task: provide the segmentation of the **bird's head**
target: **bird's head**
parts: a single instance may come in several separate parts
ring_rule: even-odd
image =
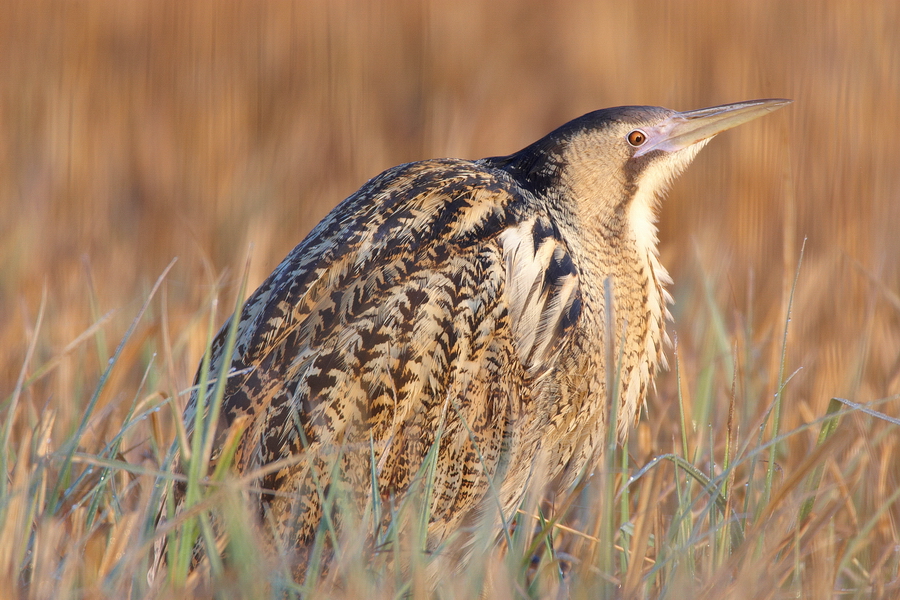
[[[702,147],[715,135],[786,105],[790,100],[771,99],[750,101],[684,112],[657,107],[629,106],[597,110],[571,121],[516,154],[500,159],[487,159],[508,172],[537,197],[546,198],[560,211],[579,223],[594,223],[607,230],[630,225],[639,241],[655,245],[655,206],[670,182],[687,167]]]

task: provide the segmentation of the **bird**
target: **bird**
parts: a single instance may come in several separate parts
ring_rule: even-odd
[[[301,578],[325,517],[337,529],[359,520],[370,502],[398,503],[414,491],[426,466],[431,470],[426,529],[429,548],[438,546],[471,520],[508,522],[536,472],[564,490],[602,456],[612,403],[617,413],[616,440],[624,442],[665,359],[671,278],[659,259],[656,221],[659,204],[669,185],[716,134],[786,106],[790,99],[763,99],[682,112],[652,106],[627,106],[595,110],[563,125],[514,154],[477,160],[446,158],[407,163],[382,172],[338,205],[293,249],[220,330],[209,349],[208,382],[202,366],[183,416],[191,438],[200,399],[208,419],[217,375],[223,380],[221,406],[208,434],[212,436],[211,468],[221,459],[228,434],[240,423],[231,466],[240,475],[259,473],[251,506],[292,552],[295,574]],[[359,515],[340,514],[328,500],[337,488],[347,491]],[[175,503],[184,503],[184,484],[174,485]]]

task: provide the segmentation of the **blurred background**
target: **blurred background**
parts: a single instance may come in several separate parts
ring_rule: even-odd
[[[189,386],[207,338],[210,294],[221,291],[215,326],[225,321],[250,245],[252,290],[332,207],[380,171],[403,162],[446,156],[473,158],[511,153],[570,119],[597,108],[626,104],[658,105],[684,110],[756,98],[792,97],[792,106],[719,136],[672,188],[659,216],[661,258],[674,277],[674,326],[685,395],[705,386],[723,390],[713,420],[724,421],[732,393],[743,416],[762,415],[776,390],[787,301],[805,239],[787,346],[786,375],[800,369],[785,388],[785,428],[792,428],[822,415],[832,395],[866,402],[900,393],[900,5],[895,0],[794,2],[770,0],[671,2],[613,1],[295,2],[55,2],[6,0],[0,20],[0,391],[7,397],[21,371],[45,290],[46,306],[28,374],[53,361],[54,370],[27,388],[17,426],[31,427],[48,405],[58,412],[57,428],[76,422],[110,356],[167,263],[178,258],[99,403],[110,415],[125,409],[155,352],[157,364],[141,393],[173,394]],[[667,451],[678,422],[675,375],[670,370],[649,402],[650,428],[634,452]],[[108,311],[115,311],[75,352],[66,348]],[[812,431],[789,442],[801,453],[816,437]],[[89,433],[100,441],[107,435],[101,420]],[[900,401],[878,405],[896,415]]]

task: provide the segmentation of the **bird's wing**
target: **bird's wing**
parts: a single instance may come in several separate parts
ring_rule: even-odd
[[[299,366],[297,355],[285,355],[286,344],[298,349],[317,348],[340,341],[347,325],[391,297],[398,299],[400,313],[381,316],[399,327],[403,317],[408,319],[412,310],[433,301],[438,289],[432,286],[424,288],[421,295],[413,291],[425,277],[445,276],[445,287],[453,283],[454,271],[479,260],[478,249],[491,243],[513,218],[509,206],[518,201],[510,182],[468,161],[437,160],[401,165],[373,179],[335,209],[296,247],[246,302],[239,321],[237,342],[231,357],[231,372],[259,371],[261,366]],[[251,411],[251,398],[237,398],[237,383],[251,379],[252,372],[230,378],[226,396],[237,410],[234,416]],[[221,369],[227,322],[212,345],[212,369]],[[410,292],[404,302],[399,302],[399,292]]]

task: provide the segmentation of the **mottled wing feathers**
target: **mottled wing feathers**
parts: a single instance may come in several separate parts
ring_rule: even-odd
[[[509,182],[466,161],[436,160],[399,166],[384,173],[369,182],[335,209],[287,257],[257,293],[262,304],[252,326],[241,329],[247,336],[246,345],[234,353],[252,360],[267,351],[277,339],[307,315],[310,308],[349,283],[365,279],[368,287],[357,290],[364,295],[376,288],[401,284],[408,275],[404,261],[394,262],[393,258],[421,256],[428,249],[437,261],[448,258],[451,245],[470,245],[481,242],[508,219],[507,206],[517,200],[511,192]],[[372,300],[359,295],[342,297],[335,307],[337,319],[353,313],[353,304]],[[241,320],[253,317],[255,301],[250,301]]]

